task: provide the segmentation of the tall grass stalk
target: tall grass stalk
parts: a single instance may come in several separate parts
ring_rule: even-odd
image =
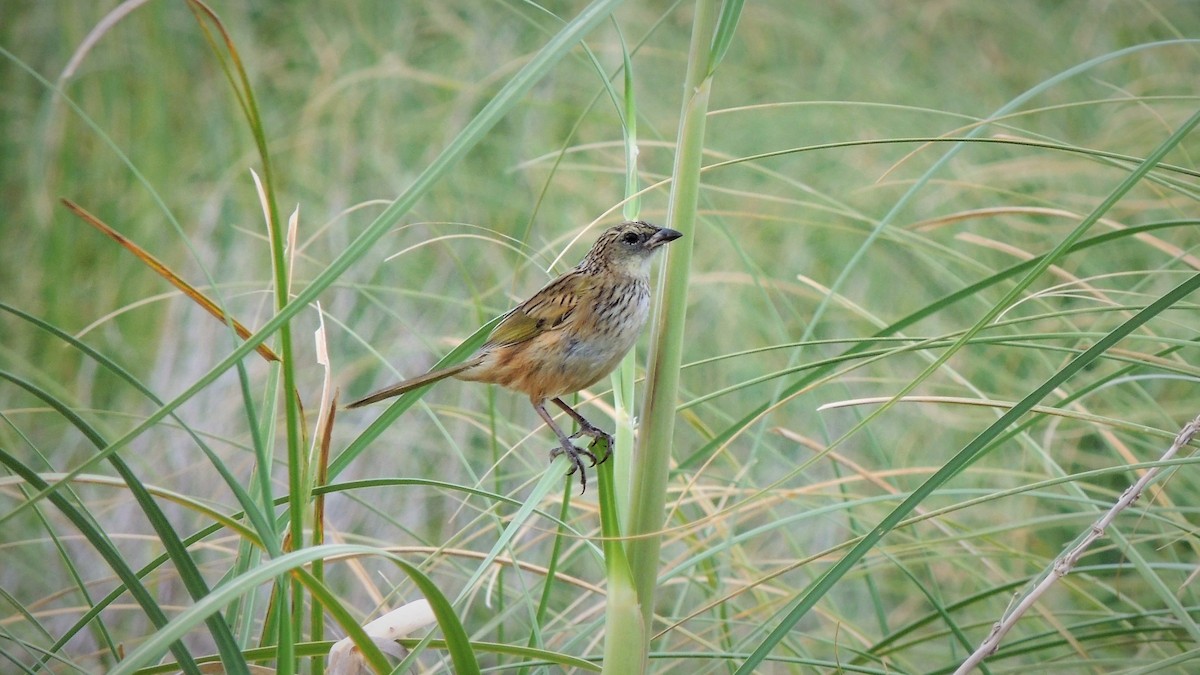
[[[1115,519],[1067,576],[1020,618],[983,665],[995,672],[1054,665],[1081,672],[1192,672],[1200,642],[1195,454],[1153,462],[1184,420],[1194,418],[1200,372],[1197,186],[1200,15],[1178,4],[1115,0],[1081,13],[1075,3],[849,3],[713,0],[571,3],[574,20],[529,2],[355,0],[348,3],[125,3],[113,10],[68,0],[15,3],[0,22],[0,193],[6,196],[0,246],[0,662],[27,674],[79,673],[255,672],[251,665],[318,675],[332,640],[372,671],[476,672],[766,672],[953,673],[1010,605],[1055,569],[1055,557],[1150,467],[1168,471]],[[624,215],[685,231],[658,263],[654,328],[614,377],[615,459],[592,469],[585,495],[560,460],[546,462],[549,434],[520,395],[453,382],[374,408],[327,417],[337,387],[346,397],[473,351],[492,326],[470,332],[539,285],[544,267],[561,268],[621,206]],[[398,641],[414,654],[398,671],[385,626],[427,594],[442,620]],[[329,327],[327,365],[315,365],[307,334],[323,321]],[[284,343],[291,375],[250,352]],[[579,402],[608,415],[603,384]],[[306,216],[284,234],[291,203]],[[264,178],[257,202],[249,168]],[[635,382],[649,354],[649,384]]]
[[[211,368],[184,391],[169,401],[88,461],[82,463],[58,481],[1,517],[0,521],[14,517],[40,502],[49,492],[60,488],[79,475],[103,461],[157,424],[186,401],[194,397],[312,303],[371,248],[397,221],[489,131],[573,46],[621,4],[621,0],[595,0],[562,28],[488,103],[419,175],[407,189],[308,284],[284,307],[267,320],[261,328]],[[336,456],[330,467],[330,479],[336,477],[336,468],[343,467],[353,458],[349,449]],[[365,444],[354,444],[360,452]]]
[[[606,597],[603,672],[608,673],[636,673],[644,666],[647,650],[647,635],[622,537],[622,516],[630,507],[634,470],[634,436],[636,353],[635,348],[627,354],[611,377],[616,415],[615,448],[604,449],[614,454],[614,461],[604,463],[600,471],[601,534],[603,538],[607,589]],[[623,59],[623,137],[625,149],[625,202],[622,213],[625,220],[637,220],[640,216],[636,95],[632,60],[622,34],[618,31]]]
[[[805,614],[906,516],[934,491],[981,457],[992,446],[992,441],[1047,396],[1152,318],[1173,307],[1200,287],[1199,273],[1151,303],[1064,366],[979,434],[863,537],[828,571],[806,588],[775,628],[738,669],[738,675],[750,675]],[[1146,157],[1094,210],[979,321],[955,343],[962,344],[998,316],[1016,300],[1020,293],[1076,243],[1079,238],[1152,170],[1200,123],[1200,111],[1197,111]],[[1184,615],[1184,626],[1199,643],[1200,635],[1194,623]],[[944,353],[934,364],[940,365],[950,356]]]
[[[279,558],[308,562],[320,558],[328,548],[305,549],[304,518],[310,487],[301,483],[310,474],[302,452],[302,435],[294,369],[295,357],[290,338],[290,321],[370,248],[439,177],[443,175],[519,101],[521,96],[551,70],[575,44],[620,4],[619,0],[596,0],[565,26],[517,73],[394,203],[309,285],[292,297],[290,275],[284,248],[286,238],[275,202],[266,136],[242,62],[215,14],[200,2],[189,3],[215,52],[228,54],[234,67],[225,69],[257,143],[265,179],[263,201],[268,220],[277,311],[267,324],[173,400],[162,405],[120,440],[101,442],[99,452],[53,484],[33,480],[39,491],[3,516],[8,520],[48,497],[61,508],[66,506],[55,492],[106,458],[120,466],[118,451],[204,389],[229,368],[238,366],[250,349],[279,333],[283,360],[281,398],[285,411],[284,441],[287,445],[289,549],[304,555]],[[198,621],[208,622],[229,672],[245,672],[245,663],[220,612],[227,604],[237,602],[254,587],[263,570],[277,569],[283,572],[294,569],[267,563],[251,571],[242,567],[239,582],[225,585],[220,593],[210,593],[199,574],[187,572],[190,559],[178,560],[181,547],[172,554],[196,603],[185,616],[173,619],[122,663],[119,672],[126,672],[149,659],[157,659],[165,648],[172,648],[183,669],[196,672],[190,656],[176,640]],[[277,668],[284,674],[296,670],[295,645],[299,641],[304,614],[304,590],[298,577],[282,576],[296,581],[276,588],[273,610]],[[168,545],[174,539],[164,530],[166,519],[147,513]],[[222,40],[213,40],[205,21],[210,20],[219,28]],[[152,603],[146,606],[148,616],[165,619]],[[133,575],[125,574],[126,586],[136,593]],[[456,662],[464,657],[465,642],[455,649]],[[257,469],[268,473],[270,458]],[[271,425],[274,415],[264,415],[264,423]],[[342,467],[352,457],[342,455]],[[130,487],[138,492],[140,484],[132,483]],[[217,42],[229,49],[222,53]],[[144,499],[147,509],[154,504]]]
[[[254,175],[266,221],[276,311],[285,308],[291,297],[291,270],[286,257],[287,233],[279,213],[274,170],[265,128],[250,80],[234,42],[217,15],[204,2],[189,0],[188,4],[203,34],[224,71],[255,142],[262,176]],[[272,382],[275,395],[268,403],[268,411],[282,405],[285,417],[283,433],[288,481],[287,527],[283,550],[294,551],[305,547],[305,514],[312,485],[305,482],[308,471],[301,447],[300,399],[296,376],[296,352],[293,347],[291,322],[284,321],[279,327],[278,336],[281,358],[278,387]],[[278,673],[289,675],[297,668],[294,646],[302,634],[304,611],[304,592],[299,582],[279,577],[272,597],[279,603],[273,609],[278,633],[274,637],[279,650],[277,662]],[[276,416],[272,414],[258,416],[244,369],[239,362],[238,367],[247,417],[254,428],[259,418],[265,427],[261,434],[274,437]],[[259,474],[265,478],[274,457],[260,450]],[[221,39],[217,40],[208,28],[211,21]]]
[[[640,640],[631,643],[645,650],[647,665],[660,560],[659,555],[668,476],[672,454],[678,387],[684,348],[684,332],[691,260],[696,234],[696,218],[709,98],[719,54],[713,54],[714,36],[730,35],[738,19],[737,11],[722,13],[718,22],[719,3],[714,0],[699,0],[695,5],[681,111],[666,224],[685,235],[669,249],[658,283],[662,293],[653,318],[646,395],[635,454],[636,464],[627,531],[629,564],[642,617],[641,623],[630,626],[643,632]],[[727,2],[724,8],[738,8],[739,3]],[[717,44],[728,45],[727,39]]]

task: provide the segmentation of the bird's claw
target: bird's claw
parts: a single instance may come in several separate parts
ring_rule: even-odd
[[[582,456],[589,459],[593,468],[597,463],[597,458],[592,452],[578,447],[570,443],[566,443],[558,447],[554,448],[550,454],[552,460],[556,458],[560,455],[566,455],[571,467],[567,475],[573,475],[578,471],[580,479],[581,490],[581,494],[585,493],[587,484],[586,473],[586,469],[582,461]]]
[[[593,466],[598,463],[602,464],[609,458],[614,441],[613,437],[606,432],[594,426],[589,425],[582,428],[568,438],[572,440],[577,439],[583,436],[588,436],[593,439],[588,448],[593,448],[603,440],[604,442],[604,453],[602,457],[597,460],[595,456],[590,452],[580,450],[593,460]]]
[[[552,461],[560,455],[566,455],[571,466],[567,475],[572,475],[578,472],[580,478],[581,494],[586,491],[586,469],[581,458],[587,458],[593,467],[606,461],[610,456],[614,438],[609,434],[595,426],[585,422],[580,427],[579,431],[568,437],[564,438],[560,435],[560,446],[553,449],[550,454]],[[593,439],[586,450],[577,446],[572,441],[587,435]],[[603,454],[599,458],[592,450],[603,441]]]
[[[572,435],[568,438],[575,439],[585,436],[589,436],[595,439],[603,437],[609,437],[609,434],[601,429],[591,424],[584,424]]]

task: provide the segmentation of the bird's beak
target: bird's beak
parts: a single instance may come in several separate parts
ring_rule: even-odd
[[[652,249],[675,240],[683,236],[681,232],[668,228],[661,228],[646,241],[645,248]]]

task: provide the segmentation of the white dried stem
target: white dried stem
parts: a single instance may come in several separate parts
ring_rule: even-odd
[[[363,626],[364,631],[381,650],[402,659],[408,652],[396,640],[406,637],[412,632],[435,623],[436,619],[428,602],[424,598],[405,605],[382,616]],[[370,672],[360,651],[350,638],[344,638],[333,645],[329,654],[327,674],[332,675],[364,675]]]
[[[1120,512],[1132,505],[1160,472],[1162,467],[1152,467],[1125,491],[1113,506],[1091,526],[1089,530],[1073,548],[1054,562],[1049,573],[997,623],[982,644],[955,671],[956,675],[964,675],[979,665],[989,656],[996,652],[1002,639],[1023,615],[1059,580],[1072,570],[1088,547],[1102,536]],[[1164,461],[1171,459],[1183,447],[1190,443],[1200,430],[1200,415],[1181,429],[1170,447],[1160,459]]]

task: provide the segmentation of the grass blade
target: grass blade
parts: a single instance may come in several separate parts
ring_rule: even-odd
[[[935,490],[975,461],[989,448],[992,441],[1044,398],[1140,326],[1178,303],[1200,287],[1200,275],[1195,275],[1152,303],[1070,362],[1019,402],[983,431],[935,474],[920,486],[843,557],[838,563],[800,594],[797,602],[736,672],[740,675],[752,673],[800,619],[869,551],[910,512]],[[1081,234],[1088,224],[1096,221],[1137,183],[1200,122],[1199,110],[1171,135],[1098,206],[1076,230],[1076,235]],[[1038,274],[1073,244],[1075,239],[1067,238],[1029,275],[1030,279]]]

